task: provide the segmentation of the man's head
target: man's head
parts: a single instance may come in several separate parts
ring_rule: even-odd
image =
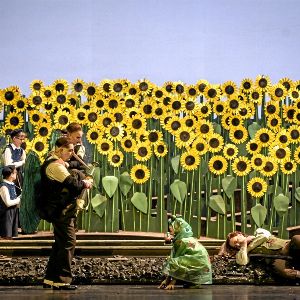
[[[67,126],[66,131],[67,129],[67,136],[71,141],[74,145],[83,143],[82,142],[82,139],[83,133],[81,125],[77,123],[71,123]]]
[[[58,139],[55,144],[55,154],[60,158],[65,161],[68,161],[71,157],[73,153],[74,149],[74,147],[73,143],[69,139],[65,137],[62,137]]]
[[[2,174],[3,178],[7,180],[11,179],[11,181],[17,180],[16,179],[17,173],[16,167],[13,165],[7,165],[9,166],[4,166],[2,170]]]
[[[17,129],[13,130],[10,134],[12,141],[12,142],[16,147],[20,147],[25,140],[26,139],[26,135],[24,131],[21,129]]]

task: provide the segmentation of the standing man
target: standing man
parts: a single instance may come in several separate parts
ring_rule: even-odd
[[[4,166],[8,166],[13,165],[15,166],[17,170],[17,174],[16,178],[15,183],[17,190],[17,195],[20,195],[21,193],[23,181],[23,167],[25,163],[26,156],[26,152],[25,151],[21,146],[24,141],[25,141],[26,137],[26,136],[25,132],[21,129],[15,129],[17,130],[13,130],[10,134],[12,142],[8,144],[3,154]]]
[[[90,189],[92,186],[92,180],[80,179],[78,172],[70,173],[67,168],[68,166],[67,162],[71,157],[74,150],[74,146],[69,139],[65,137],[61,137],[56,141],[54,153],[44,162],[41,168],[41,188],[42,194],[37,204],[38,209],[42,218],[53,224],[55,241],[52,247],[52,251],[48,263],[44,283],[44,287],[53,287],[53,289],[61,289],[72,290],[78,288],[70,284],[72,280],[71,265],[75,250],[76,238],[74,225],[76,218],[76,199],[81,193],[83,189]]]

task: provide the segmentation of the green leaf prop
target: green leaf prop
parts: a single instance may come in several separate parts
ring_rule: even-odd
[[[102,184],[105,190],[109,197],[110,198],[112,197],[116,190],[118,186],[118,178],[114,176],[107,176],[103,178],[102,179]]]
[[[217,123],[213,122],[213,128],[215,133],[221,134],[221,125]]]
[[[94,210],[97,215],[101,218],[103,217],[106,208],[107,202],[107,198],[105,196],[98,194],[97,194],[91,199],[91,203]]]
[[[229,198],[232,198],[233,194],[237,187],[237,179],[234,177],[230,175],[222,179],[222,186],[224,190],[224,191]]]
[[[248,131],[251,138],[252,139],[254,139],[256,133],[261,127],[258,123],[254,122],[252,124],[248,126]]]
[[[201,174],[204,176],[208,171],[208,164],[205,159],[201,159],[200,170],[201,170]]]
[[[251,208],[251,214],[253,219],[255,223],[258,227],[262,227],[266,218],[267,212],[267,208],[260,204],[258,204]]]
[[[176,174],[178,174],[179,166],[180,156],[178,155],[174,157],[171,159],[171,164],[173,169]]]
[[[93,177],[93,186],[97,188],[98,189],[100,182],[100,173],[101,175],[100,167],[94,167],[92,175]]]
[[[125,172],[120,175],[120,177],[119,186],[121,191],[124,196],[126,196],[131,188],[133,183],[133,181],[130,176],[128,172]]]
[[[276,210],[279,214],[283,214],[284,213],[288,210],[289,202],[289,198],[283,194],[280,194],[274,198],[274,206]]]
[[[177,179],[176,179],[170,186],[171,191],[176,200],[180,202],[181,203],[183,202],[187,194],[187,188],[186,183],[181,181]]]
[[[147,214],[147,209],[148,205],[147,200],[147,195],[146,197],[145,193],[140,192],[136,192],[131,199],[131,203],[139,210],[145,214]]]
[[[295,192],[295,196],[296,200],[300,202],[300,187],[297,187]]]
[[[224,215],[226,211],[225,210],[225,204],[224,200],[221,195],[214,195],[210,197],[209,206],[215,211],[220,214],[222,214]]]

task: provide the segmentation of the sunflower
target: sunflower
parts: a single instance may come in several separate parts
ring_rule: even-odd
[[[128,96],[127,96],[121,99],[121,101],[120,101],[123,108],[125,109],[138,108],[139,104],[139,103],[138,99],[134,96],[130,96],[132,95]]]
[[[226,159],[223,156],[219,155],[214,155],[209,161],[208,165],[210,172],[216,175],[220,175],[225,173],[227,169],[228,165],[228,163]]]
[[[68,92],[69,86],[68,82],[64,79],[58,79],[53,82],[52,87],[53,91],[57,92],[58,93],[62,93],[66,94]]]
[[[155,110],[156,106],[156,102],[151,98],[145,98],[145,100],[141,103],[139,108],[140,112],[140,114],[144,116],[144,118],[148,119],[152,118],[154,110]]]
[[[300,147],[299,147],[295,150],[294,155],[295,156],[293,156],[295,161],[300,165]]]
[[[113,117],[113,121],[120,123],[122,123],[126,128],[127,120],[128,118],[126,114],[124,114],[122,109],[120,108],[121,109],[117,109],[113,112],[111,114]]]
[[[223,149],[224,141],[223,137],[219,134],[217,133],[213,133],[207,137],[207,142],[209,147],[209,151],[212,153],[215,153],[221,151]]]
[[[124,159],[124,154],[119,150],[113,150],[108,153],[108,160],[109,164],[113,166],[114,167],[119,167],[122,163]]]
[[[89,128],[99,126],[101,119],[102,121],[101,116],[99,112],[96,108],[95,108],[88,110],[86,113],[86,126],[87,124]]]
[[[71,117],[70,113],[69,113],[65,111],[61,110],[62,111],[58,111],[54,116],[54,125],[55,129],[64,129],[68,126],[71,121]]]
[[[248,132],[246,128],[241,125],[238,126],[232,129],[230,129],[229,134],[230,139],[233,143],[238,144],[240,144],[246,141],[248,137]]]
[[[104,132],[106,128],[108,128],[109,125],[113,122],[114,122],[115,117],[111,114],[107,112],[102,115],[99,115],[99,121],[98,119],[97,124],[100,128],[100,130]]]
[[[85,83],[84,86],[83,93],[88,100],[91,101],[95,99],[95,98],[99,96],[99,92],[96,83],[92,82],[87,82],[89,83]]]
[[[255,140],[263,147],[267,147],[274,141],[275,137],[273,132],[269,129],[265,128],[262,128],[258,130],[255,135]]]
[[[111,94],[112,84],[112,80],[106,79],[105,79],[101,81],[98,86],[100,94],[102,94],[104,96],[109,96]]]
[[[168,152],[168,148],[166,144],[164,143],[166,142],[160,141],[160,142],[154,145],[154,152],[157,158],[166,156]]]
[[[262,154],[254,154],[252,158],[251,159],[251,163],[252,167],[254,170],[258,170],[258,171],[262,169],[264,166],[266,159],[266,157]]]
[[[45,101],[43,93],[38,91],[35,91],[31,93],[31,94],[28,98],[28,104],[32,107],[36,109],[38,109],[42,106]]]
[[[300,133],[299,126],[297,125],[293,125],[289,127],[287,131],[288,138],[290,141],[290,143],[299,143],[300,139]]]
[[[186,126],[192,129],[194,129],[197,125],[198,123],[196,117],[192,115],[188,115],[186,116],[182,119],[182,123]]]
[[[130,118],[129,117],[126,126],[127,124],[127,129],[129,132],[133,132],[136,133],[140,131],[140,132],[144,132],[146,129],[146,122],[145,118],[141,115],[139,114],[137,114]]]
[[[16,112],[25,112],[27,108],[28,104],[28,99],[25,97],[21,96],[18,100],[17,98],[15,102],[14,108]],[[1,112],[1,108],[0,106],[0,110]]]
[[[276,174],[276,173],[278,170],[278,164],[273,158],[267,157],[266,156],[265,162],[262,169],[260,169],[261,174],[267,177],[271,177]]]
[[[126,80],[122,79],[115,79],[117,80],[113,80],[111,84],[111,90],[113,94],[118,95],[123,95],[127,90],[127,85]]]
[[[83,108],[81,107],[77,109],[74,112],[74,118],[78,124],[85,125],[86,123],[87,115],[87,111]]]
[[[262,102],[263,95],[262,92],[256,89],[254,89],[254,91],[253,89],[249,95],[249,101],[253,103],[259,104],[263,103]]]
[[[294,102],[293,104],[295,108],[298,112],[300,109],[300,99],[298,99],[295,101]]]
[[[257,177],[253,177],[247,184],[247,190],[251,196],[255,198],[259,198],[263,196],[267,191],[268,184],[267,183],[263,178]]]
[[[244,120],[238,115],[232,115],[231,117],[230,115],[228,122],[231,129],[235,128],[233,127],[244,126]]]
[[[85,82],[81,79],[78,78],[76,79],[72,82],[72,86],[71,89],[74,94],[78,95],[82,95],[84,91]]]
[[[35,125],[39,123],[44,121],[44,120],[48,121],[50,117],[46,114],[35,110],[32,110],[28,112],[29,118],[29,120],[31,124]]]
[[[239,115],[243,120],[247,119],[251,119],[254,115],[255,110],[255,106],[254,103],[249,102],[249,103],[242,102],[239,106],[239,111],[238,109],[237,115]]]
[[[287,91],[283,85],[281,84],[277,84],[275,85],[274,85],[268,89],[268,92],[271,98],[272,99],[277,101],[281,101],[281,100],[285,99],[286,95],[287,95]]]
[[[177,132],[175,134],[175,143],[178,148],[186,147],[184,148],[186,148],[190,146],[195,138],[195,133],[189,127],[185,126],[181,126]]]
[[[158,120],[162,118],[162,116],[166,115],[168,111],[167,108],[160,103],[158,103],[155,108],[153,112],[153,118]]]
[[[183,99],[177,96],[173,96],[171,100],[171,103],[170,103],[168,108],[170,109],[172,114],[174,114],[178,115],[182,112],[183,112],[185,108]]]
[[[152,152],[150,144],[147,142],[140,142],[142,143],[137,143],[136,148],[134,152],[134,154],[135,158],[139,161],[144,161],[142,162],[149,160],[152,154]]]
[[[223,149],[223,153],[224,157],[228,160],[232,160],[237,157],[239,151],[236,145],[228,143],[227,145],[226,143]]]
[[[282,162],[281,161],[280,168],[283,174],[287,174],[289,175],[295,173],[297,169],[297,163],[295,161],[291,160],[286,160]]]
[[[188,97],[195,98],[199,95],[199,91],[197,89],[196,85],[188,85],[186,88],[186,93]]]
[[[53,91],[51,86],[45,86],[43,92],[44,98],[49,100],[49,98],[50,100],[53,94]]]
[[[228,108],[227,106],[227,102],[222,101],[218,100],[219,101],[214,101],[213,106],[213,111],[217,116],[221,116],[225,114],[226,113]]]
[[[266,92],[271,85],[271,82],[269,77],[268,76],[260,75],[256,77],[255,84],[255,88],[260,91],[262,92]]]
[[[255,140],[250,140],[246,145],[246,149],[248,153],[253,155],[256,154],[260,153],[262,147],[260,143],[259,143]]]
[[[35,137],[40,137],[42,139],[46,139],[50,138],[52,131],[52,127],[50,123],[46,122],[41,122],[37,124],[36,124],[34,129]]]
[[[183,126],[182,122],[180,121],[182,120],[181,118],[177,116],[172,116],[174,117],[170,117],[170,118],[165,126],[165,128],[166,130],[174,135],[179,130],[181,126]]]
[[[209,85],[209,82],[206,80],[203,79],[199,80],[196,84],[197,90],[199,91],[200,95],[204,95],[204,91],[207,85]]]
[[[212,108],[210,103],[208,102],[203,102],[205,103],[200,103],[198,107],[200,108],[195,111],[195,116],[200,119],[204,119],[210,116],[212,112]]]
[[[198,136],[193,142],[191,148],[196,150],[199,156],[200,155],[204,155],[208,150],[208,146],[207,141],[200,136]]]
[[[30,85],[30,88],[32,92],[43,92],[44,88],[44,84],[43,81],[39,80],[33,80]]]
[[[74,107],[78,106],[80,103],[80,99],[76,94],[72,93],[70,94],[68,94],[67,97],[67,104]]]
[[[110,112],[112,112],[116,110],[121,107],[122,104],[119,97],[115,95],[112,95],[104,99],[104,109],[105,109]]]
[[[300,80],[296,80],[298,81],[293,82],[294,87],[298,90],[300,91]]]
[[[289,146],[290,142],[289,135],[286,129],[282,129],[277,133],[276,134],[275,139],[275,143],[280,146],[282,147],[286,147]]]
[[[16,86],[11,86],[9,87],[8,87],[3,90],[2,89],[1,98],[1,102],[5,105],[15,105],[16,100],[21,98],[19,97],[21,96],[19,88]]]
[[[52,102],[55,107],[59,107],[60,108],[64,107],[67,103],[67,95],[61,92],[55,92],[52,97]]]
[[[88,130],[86,134],[87,139],[91,144],[95,144],[99,145],[99,141],[102,137],[102,134],[98,127],[92,127],[89,129]]]
[[[124,125],[121,123],[115,122],[111,122],[105,130],[106,135],[107,139],[114,141],[120,141],[124,135]]]
[[[230,130],[230,124],[229,122],[232,115],[232,114],[228,112],[221,116],[221,124],[224,129],[229,130]]]
[[[207,100],[211,102],[213,102],[220,99],[220,95],[221,91],[220,90],[219,85],[215,85],[209,84],[205,87],[204,91],[204,95]]]
[[[150,177],[150,172],[146,165],[138,164],[136,165],[134,165],[131,169],[130,176],[133,181],[134,182],[138,184],[142,184],[146,182],[147,182]]]
[[[43,160],[44,156],[48,153],[49,149],[49,144],[46,138],[36,138],[31,142],[30,149],[33,151],[38,155],[41,160]]]
[[[127,135],[123,137],[121,141],[121,146],[124,151],[129,153],[134,151],[136,147],[136,140],[131,137],[132,136]]]
[[[235,158],[232,165],[232,169],[234,173],[238,176],[245,176],[249,174],[251,170],[251,161],[245,156],[240,156],[236,158]]]
[[[300,110],[296,110],[295,113],[293,120],[293,123],[298,124],[300,124]]]
[[[166,93],[164,89],[162,88],[160,88],[156,86],[154,86],[152,92],[152,98],[156,101],[161,102],[162,100],[162,99],[166,97]]]
[[[97,144],[97,149],[100,154],[104,155],[108,155],[109,153],[113,151],[113,144],[110,140],[102,138],[99,137],[98,133],[91,129],[90,128],[90,133],[93,144]],[[96,143],[94,142],[95,140],[96,142]]]
[[[199,109],[199,106],[195,100],[191,98],[187,98],[186,100],[183,100],[184,112],[188,114],[194,114],[194,113],[197,109],[198,107]]]
[[[292,105],[283,105],[282,107],[283,115],[283,119],[289,123],[290,123],[294,122],[294,118],[296,113],[296,110],[294,106]]]
[[[243,79],[240,85],[240,92],[241,90],[244,94],[248,94],[251,93],[251,92],[253,88],[253,80],[249,78],[244,78],[246,79]]]
[[[173,82],[169,81],[168,81],[164,83],[162,87],[164,91],[168,93],[172,93],[174,89],[173,84]]]
[[[276,115],[273,115],[267,118],[267,127],[273,131],[273,132],[277,132],[280,131],[282,123],[282,118],[281,120],[280,116]]]
[[[149,81],[150,80],[144,79],[142,79],[137,81],[136,85],[138,89],[138,93],[141,95],[145,96],[150,95],[151,92],[153,88],[154,84]]]
[[[181,165],[184,169],[189,171],[197,169],[200,163],[200,157],[198,153],[193,149],[191,149],[187,151],[182,153],[180,157],[180,163]]]
[[[226,81],[221,85],[221,89],[222,93],[228,97],[228,98],[232,98],[235,97],[238,92],[238,89],[236,84],[232,81]]]
[[[284,86],[287,92],[288,91],[289,91],[294,88],[294,82],[289,78],[285,78],[287,77],[280,79],[278,83]]]
[[[5,127],[6,127],[13,130],[21,128],[24,124],[24,118],[22,114],[15,112],[9,112],[6,117],[5,122]]]
[[[269,149],[269,153],[272,158],[278,162],[282,162],[284,160],[290,159],[291,150],[287,147],[283,147],[279,146],[275,141],[274,143],[270,145]]]
[[[200,120],[196,125],[196,132],[200,132],[198,133],[202,136],[200,137],[206,137],[212,134],[213,134],[213,125],[210,121],[204,120]]]
[[[295,89],[297,88],[293,88],[289,90],[288,94],[290,98],[292,101],[296,101],[300,99],[300,94],[299,90]]]
[[[280,110],[279,106],[279,102],[273,101],[269,101],[265,104],[265,108],[264,111],[266,116],[280,115],[279,114]]]
[[[157,130],[153,130],[149,131],[146,131],[145,134],[147,140],[150,144],[154,146],[162,142],[163,138],[163,136],[162,132],[161,132]]]
[[[177,82],[173,82],[173,92],[178,95],[182,97],[185,96],[187,88],[187,87],[183,82],[179,81]]]

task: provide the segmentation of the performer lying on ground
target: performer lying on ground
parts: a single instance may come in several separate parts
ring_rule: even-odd
[[[273,268],[276,274],[287,279],[300,280],[300,235],[293,236],[291,240],[284,240],[274,236],[268,231],[259,227],[255,232],[254,236],[250,236],[238,231],[235,231],[229,234],[225,242],[221,247],[219,255],[235,256],[237,264],[241,265],[245,265],[249,263],[249,254],[263,254],[267,256],[274,256],[272,263]],[[292,260],[288,261],[281,256],[290,256]]]
[[[163,269],[163,273],[167,276],[158,288],[169,290],[174,288],[177,279],[183,281],[185,286],[198,286],[202,284],[212,284],[212,278],[211,265],[208,254],[204,246],[199,243],[197,239],[193,237],[193,233],[190,225],[185,221],[182,218],[173,216],[170,220],[169,229],[172,236],[173,234],[171,255],[168,257]]]

